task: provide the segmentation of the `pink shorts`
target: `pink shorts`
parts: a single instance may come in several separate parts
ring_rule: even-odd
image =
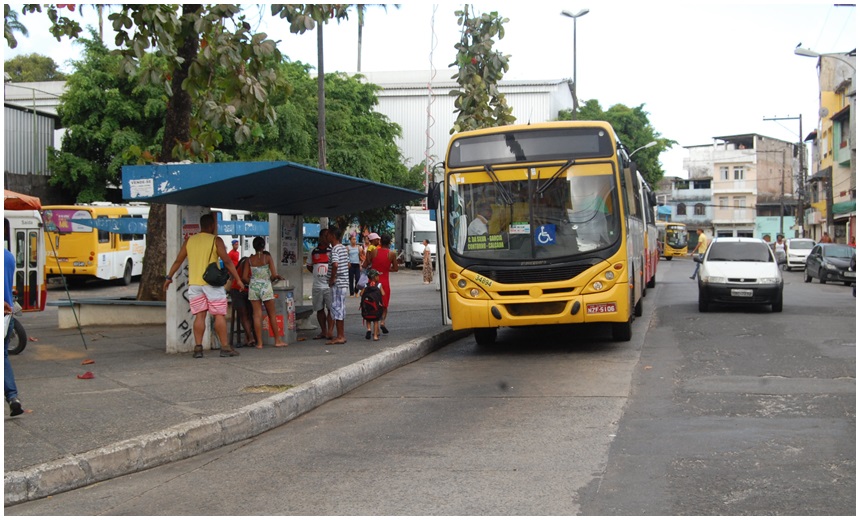
[[[208,311],[211,315],[222,315],[226,316],[227,306],[227,297],[224,287],[190,285],[187,294],[192,314],[197,314]]]

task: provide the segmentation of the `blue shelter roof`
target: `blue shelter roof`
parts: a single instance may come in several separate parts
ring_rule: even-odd
[[[182,164],[178,163],[123,167],[123,198],[128,201],[229,208],[289,215],[300,214],[308,216],[339,216],[400,203],[405,203],[425,197],[424,193],[379,183],[294,163],[281,161],[277,162],[247,162],[206,164],[194,163]]]

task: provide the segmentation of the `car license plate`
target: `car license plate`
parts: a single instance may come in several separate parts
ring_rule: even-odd
[[[751,289],[731,289],[731,296],[738,297],[752,297],[753,295],[753,290]]]
[[[612,313],[617,312],[616,303],[613,302],[609,303],[587,304],[587,314]]]
[[[844,271],[844,276],[847,278],[856,278],[856,272],[852,271],[846,271],[845,273]]]

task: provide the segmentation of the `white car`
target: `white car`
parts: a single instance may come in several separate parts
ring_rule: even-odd
[[[699,312],[707,312],[711,303],[738,304],[770,304],[773,312],[781,312],[783,308],[783,279],[775,255],[766,242],[760,239],[735,237],[720,237],[713,239],[704,255],[695,255],[693,259],[701,264],[698,272]]]
[[[805,269],[806,265],[806,259],[815,245],[815,241],[808,238],[791,238],[786,240],[785,245],[786,257],[786,261],[782,264],[783,270],[790,270],[796,268]]]

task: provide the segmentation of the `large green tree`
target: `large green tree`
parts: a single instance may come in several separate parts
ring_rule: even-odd
[[[631,108],[621,104],[617,104],[604,111],[597,100],[592,99],[581,105],[577,113],[576,120],[590,120],[605,121],[610,123],[623,144],[632,152],[655,140],[657,145],[637,151],[633,158],[646,181],[654,188],[663,177],[664,171],[659,161],[659,155],[673,146],[676,141],[662,137],[660,133],[653,127],[644,108],[644,104]],[[571,120],[571,110],[564,110],[559,113],[559,120]]]
[[[504,24],[510,20],[501,17],[495,11],[477,16],[470,12],[470,6],[466,5],[464,9],[454,12],[462,29],[460,41],[455,46],[457,52],[456,61],[449,66],[457,66],[458,72],[451,78],[457,80],[460,86],[459,90],[451,91],[451,95],[456,96],[454,104],[457,115],[451,134],[462,131],[508,125],[515,121],[504,95],[498,91],[498,84],[509,67],[509,57],[493,49],[494,38],[504,39]]]
[[[95,200],[106,200],[107,185],[121,185],[121,168],[129,159],[129,150],[138,150],[137,155],[153,157],[158,153],[166,105],[166,97],[163,90],[149,83],[140,84],[136,78],[122,75],[122,57],[109,51],[93,30],[90,38],[77,40],[83,45],[82,59],[72,63],[75,70],[67,79],[67,91],[61,96],[58,112],[65,131],[60,150],[49,148],[48,162],[52,174],[51,183],[74,195],[77,202],[89,202]],[[146,59],[158,61],[157,57],[151,55]]]
[[[66,79],[66,75],[59,70],[57,64],[52,58],[35,53],[17,56],[5,61],[4,66],[4,72],[8,74],[13,82],[61,81]]]

